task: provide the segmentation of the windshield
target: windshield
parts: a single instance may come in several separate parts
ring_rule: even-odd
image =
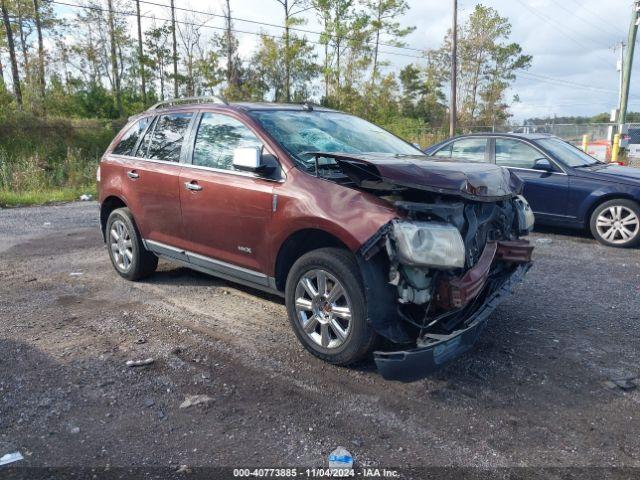
[[[250,113],[276,141],[297,160],[307,164],[313,160],[313,156],[307,152],[354,153],[383,153],[403,155],[425,155],[420,150],[381,128],[360,118],[339,112],[313,111],[258,110]]]
[[[544,148],[556,158],[569,167],[581,167],[600,164],[601,162],[574,146],[564,141],[557,138],[550,138],[546,139],[537,140],[537,143]]]

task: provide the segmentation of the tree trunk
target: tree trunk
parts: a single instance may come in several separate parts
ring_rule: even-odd
[[[39,0],[33,0],[38,42],[38,60],[39,80],[40,94],[43,104],[42,103],[43,112],[46,114],[45,96],[46,92],[45,69],[44,46],[43,42],[42,29],[39,6]]]
[[[226,76],[228,87],[230,87],[232,83],[233,72],[232,71],[233,68],[232,63],[232,53],[231,38],[232,34],[231,29],[231,19],[230,0],[226,0],[225,21],[226,19],[226,45],[227,63]]]
[[[178,83],[177,52],[176,32],[175,11],[174,0],[172,0],[170,5],[171,9],[172,35],[173,45],[172,47],[173,51],[172,53],[174,82],[174,98],[178,98]]]
[[[12,79],[14,92],[19,109],[22,109],[23,104],[18,67],[16,56],[15,46],[13,34],[7,8],[6,7],[5,0],[0,0],[0,7],[2,11],[3,20],[6,32],[7,42],[9,50],[10,59],[12,74]]]
[[[4,90],[5,85],[4,74],[2,62],[2,60],[0,57],[0,88],[1,86]]]
[[[325,44],[324,59],[324,70],[325,92],[325,103],[328,102],[329,92],[329,75],[328,52],[328,38]]]
[[[21,10],[19,10],[18,15],[18,29],[20,40],[20,46],[22,51],[24,67],[24,77],[27,84],[30,77],[29,61],[27,47],[27,42],[23,27],[24,21]]]
[[[378,7],[377,24],[375,41],[373,61],[371,82],[371,86],[373,87],[375,80],[377,72],[378,54],[380,35],[381,21],[381,14],[382,16],[381,7],[381,1],[378,1]]]
[[[120,86],[120,74],[118,70],[117,51],[115,35],[115,29],[113,11],[112,0],[108,0],[108,16],[110,36],[111,63],[114,87],[118,112],[121,118],[123,115],[123,110]]]
[[[143,103],[146,107],[147,100],[146,93],[146,83],[144,67],[143,45],[142,32],[140,10],[140,4],[139,0],[136,0],[137,23],[138,35],[138,55],[140,68],[141,84],[141,90]]]

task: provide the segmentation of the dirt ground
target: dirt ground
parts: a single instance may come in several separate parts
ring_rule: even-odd
[[[340,444],[352,453],[358,466],[395,467],[455,466],[488,468],[511,467],[640,467],[640,383],[618,381],[625,389],[607,382],[640,376],[640,251],[605,248],[588,237],[561,231],[543,231],[530,235],[535,247],[535,265],[516,293],[493,314],[476,348],[427,380],[407,384],[384,381],[370,361],[356,368],[333,367],[313,358],[299,345],[289,327],[283,300],[162,262],[157,274],[145,282],[131,283],[119,278],[112,268],[99,232],[97,204],[87,202],[56,206],[0,210],[0,456],[18,450],[24,457],[21,467],[169,467],[173,472],[182,466],[271,467],[327,467],[327,455]],[[188,395],[208,395],[206,404],[179,408]],[[153,358],[151,366],[130,368],[125,361]]]

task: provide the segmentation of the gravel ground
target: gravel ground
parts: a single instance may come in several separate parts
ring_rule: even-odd
[[[349,449],[359,466],[398,467],[412,466],[515,467],[640,467],[640,391],[633,382],[612,384],[610,380],[640,377],[640,250],[607,249],[587,237],[560,231],[539,231],[530,236],[536,247],[534,266],[521,288],[493,314],[476,348],[428,379],[408,384],[383,381],[370,361],[354,369],[330,366],[305,353],[290,329],[282,300],[162,262],[157,274],[145,282],[128,283],[114,273],[99,233],[95,202],[0,211],[0,455],[18,450],[24,455],[23,466],[117,467],[180,466],[272,467],[276,466],[327,467],[326,456],[339,444]],[[179,408],[188,395],[207,395],[205,404]],[[148,367],[128,368],[126,360],[154,358]]]

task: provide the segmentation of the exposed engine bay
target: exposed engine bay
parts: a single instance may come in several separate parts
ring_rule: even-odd
[[[519,267],[529,267],[533,247],[519,237],[528,234],[533,227],[534,217],[529,205],[521,195],[522,182],[508,170],[494,165],[431,161],[418,156],[393,158],[358,154],[331,154],[317,152],[316,157],[316,174],[324,178],[372,193],[393,205],[399,216],[379,230],[359,251],[365,276],[386,275],[386,292],[393,289],[393,295],[372,287],[371,301],[377,306],[372,309],[371,320],[378,333],[397,344],[412,344],[418,347],[428,347],[452,336],[466,328],[486,299],[500,288]],[[394,305],[395,312],[387,307],[380,298]]]

